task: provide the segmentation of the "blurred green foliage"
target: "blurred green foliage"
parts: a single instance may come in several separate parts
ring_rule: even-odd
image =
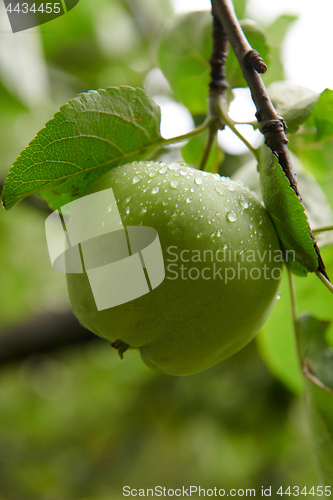
[[[252,343],[237,355],[205,373],[183,378],[161,376],[145,367],[136,353],[131,351],[122,362],[105,342],[99,341],[50,355],[36,356],[0,369],[0,500],[105,500],[122,498],[122,487],[144,488],[160,485],[172,488],[193,485],[205,487],[241,488],[297,485],[310,487],[318,483],[303,403],[295,394],[301,392],[301,381],[294,350],[287,287],[283,284],[282,295],[260,337],[260,351],[276,376],[271,375],[258,353],[256,343]],[[40,27],[21,34],[0,33],[0,42],[9,51],[12,61],[0,56],[0,181],[4,180],[12,163],[20,152],[62,104],[83,91],[110,86],[127,85],[153,88],[148,76],[158,63],[154,47],[162,26],[173,14],[170,4],[164,0],[82,0],[70,13]],[[44,233],[45,213],[30,202],[24,202],[9,213],[0,212],[0,327],[1,331],[39,314],[67,309],[68,305],[64,276],[54,272],[50,266]],[[305,167],[314,173],[328,198],[333,199],[333,143],[322,140],[313,149],[313,124],[310,120],[290,141],[291,148],[301,159]],[[296,279],[300,310],[306,309],[329,320],[332,314],[327,292],[314,276]],[[284,16],[267,29],[270,71],[265,78],[267,82],[283,78],[283,69],[278,53],[285,31],[294,18]],[[164,81],[153,84],[156,95],[170,92]],[[245,1],[235,1],[237,11],[243,16]],[[328,249],[323,252],[332,270],[332,252]],[[277,350],[280,362],[270,361],[271,353]]]

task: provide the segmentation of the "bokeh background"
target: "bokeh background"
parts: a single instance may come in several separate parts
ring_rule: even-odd
[[[50,266],[44,232],[47,208],[39,197],[33,197],[7,212],[0,210],[0,500],[106,500],[123,498],[122,487],[145,488],[161,485],[170,488],[195,485],[207,488],[245,488],[311,486],[319,483],[303,398],[299,373],[288,379],[289,359],[286,354],[285,368],[268,369],[263,359],[264,342],[253,342],[237,355],[202,374],[181,378],[160,375],[144,366],[136,352],[128,352],[122,362],[107,343],[79,330],[70,313],[64,276],[56,273]],[[68,14],[38,28],[12,34],[3,5],[0,1],[0,183],[4,181],[10,167],[20,152],[61,106],[80,92],[110,86],[128,85],[144,87],[162,107],[162,132],[166,137],[187,132],[195,125],[190,113],[174,100],[169,86],[157,66],[155,46],[163,26],[177,14],[193,9],[209,8],[209,2],[150,0],[80,0],[79,4]],[[285,65],[280,75],[318,91],[333,85],[330,61],[330,25],[333,13],[331,0],[317,0],[315,10],[311,2],[249,0],[245,14],[266,27],[272,26],[282,13],[289,14],[284,45],[276,46],[274,30],[269,31],[271,44],[280,54]],[[310,279],[307,287],[301,289],[301,305],[329,310],[327,295]],[[288,345],[293,349],[288,308],[288,290],[284,288],[275,311],[274,322],[287,324]],[[244,152],[241,145],[226,130],[220,137],[221,143],[236,163]],[[254,112],[244,88],[239,93],[233,112],[240,120]],[[329,199],[333,192],[332,174],[315,166],[314,170]],[[323,153],[332,158],[332,147]]]

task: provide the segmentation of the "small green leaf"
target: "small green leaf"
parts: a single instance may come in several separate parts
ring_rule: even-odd
[[[283,45],[284,39],[292,23],[297,20],[297,16],[291,15],[281,15],[269,26],[265,29],[270,51],[270,61],[269,70],[262,76],[266,85],[279,80],[283,80],[285,78],[285,74],[281,57],[281,48]]]
[[[315,245],[310,235],[307,217],[305,213],[304,207],[291,187],[289,182],[276,158],[267,146],[263,146],[261,150],[261,160],[258,167],[260,175],[260,181],[264,203],[270,215],[277,230],[283,248],[286,256],[286,265],[293,273],[306,276],[308,272],[315,272],[318,267],[317,255],[313,245]]]
[[[327,345],[325,338],[326,333],[330,325],[330,321],[321,321],[308,314],[303,314],[298,321],[298,326],[300,333],[302,352],[303,371],[305,375],[319,386],[333,393],[333,349]]]
[[[315,446],[323,478],[326,484],[331,485],[333,478],[333,349],[327,345],[325,338],[330,322],[326,321],[321,321],[310,315],[306,314],[301,316],[298,321],[297,327],[300,340],[302,354],[303,372],[306,377],[306,390],[307,404],[310,417]]]
[[[80,196],[88,186],[92,182],[109,169],[132,160],[143,158],[151,148],[159,145],[162,139],[160,135],[160,109],[152,99],[142,90],[129,87],[111,87],[105,90],[91,91],[81,94],[64,105],[37,135],[29,145],[19,156],[10,170],[3,191],[3,205],[8,210],[22,199],[35,192],[39,192],[54,209]]]
[[[317,131],[317,138],[321,139],[333,136],[333,90],[325,89],[321,94],[316,104],[313,109],[312,115]]]
[[[276,302],[272,311],[257,338],[260,354],[271,372],[291,390],[298,394],[302,394],[303,388],[302,374],[297,353],[295,338],[292,327],[292,321],[289,300],[289,286],[287,273],[284,273],[279,292],[281,297]],[[305,282],[308,280],[301,280]]]
[[[271,84],[268,88],[268,92],[277,111],[284,119],[288,127],[287,133],[292,133],[296,132],[301,124],[305,122],[310,115],[312,110],[319,98],[319,94],[308,88],[285,81],[279,81]]]
[[[208,12],[194,12],[178,17],[173,23],[168,24],[161,37],[157,53],[159,65],[162,71],[169,82],[176,98],[187,106],[193,114],[205,114],[207,110],[207,96],[210,70],[209,59],[211,55],[212,45],[211,37],[212,27],[212,15]]]
[[[297,178],[298,187],[302,195],[302,201],[312,229],[331,225],[333,221],[333,211],[323,190],[317,180],[308,170],[303,167],[302,163],[296,155],[290,152],[290,156]],[[231,177],[242,182],[249,188],[257,193],[258,197],[262,200],[262,194],[260,184],[260,177],[255,159],[251,160],[236,171]]]
[[[207,140],[207,133],[193,137],[182,149],[183,158],[186,163],[196,165],[194,166],[199,167],[204,150]],[[208,160],[205,167],[205,171],[216,173],[219,171],[219,165],[223,162],[224,155],[222,151],[219,147],[217,143],[215,142],[210,153]]]
[[[165,76],[168,80],[176,98],[189,108],[193,115],[205,114],[207,110],[207,101],[210,67],[209,61],[212,50],[212,15],[208,12],[194,12],[181,16],[179,16],[173,24],[167,26],[161,37],[158,49],[158,62]],[[241,25],[248,40],[252,47],[257,50],[267,64],[269,57],[269,49],[265,33],[259,25],[251,20],[246,19],[241,21]],[[229,52],[226,62],[227,81],[231,88],[247,86],[238,62],[232,49],[229,45]]]

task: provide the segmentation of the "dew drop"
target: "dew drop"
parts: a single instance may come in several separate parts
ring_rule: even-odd
[[[179,170],[180,167],[178,163],[172,163],[169,165],[169,169],[174,171],[175,170]]]
[[[159,190],[159,187],[154,187],[151,192],[153,194],[157,194]]]
[[[223,194],[221,190],[219,188],[215,187],[215,190],[219,195],[223,196]]]
[[[130,207],[126,207],[126,210],[125,211],[128,216],[130,212]]]
[[[219,174],[215,173],[211,176],[216,180],[219,181],[221,180],[221,176]]]
[[[133,184],[135,184],[141,181],[142,179],[142,177],[138,175],[136,176],[134,176],[133,179]]]
[[[183,176],[186,176],[187,172],[183,170],[180,170],[179,174]]]
[[[228,211],[226,218],[227,216],[228,221],[233,222],[235,222],[237,219],[237,215],[234,211],[230,211],[229,213]]]
[[[190,190],[191,193],[194,193],[194,189],[192,187]]]
[[[235,190],[234,186],[230,184],[226,184],[226,187],[230,192],[234,192]]]
[[[203,237],[202,236],[202,233],[198,233],[196,237],[199,238]]]
[[[276,300],[280,300],[281,298],[281,294],[279,294],[276,296]]]
[[[192,201],[190,197],[187,197],[185,201],[187,202],[185,203],[191,203],[191,201]]]
[[[248,209],[249,205],[247,201],[248,200],[246,200],[243,198],[242,198],[239,203],[242,207],[246,209],[247,207]]]
[[[159,171],[160,174],[165,174],[167,171],[167,167],[162,167]]]
[[[217,234],[217,237],[221,237],[222,235],[222,231],[223,230],[219,229],[216,234]]]
[[[143,207],[142,208],[142,212],[145,213],[147,212],[147,207],[145,206]]]
[[[151,172],[147,175],[150,177],[153,177],[157,174],[155,172]]]
[[[195,178],[195,182],[197,185],[201,185],[203,181],[201,177],[197,177]]]
[[[171,188],[176,189],[178,186],[178,182],[174,180],[173,180],[171,181],[170,182],[170,187],[173,187]]]

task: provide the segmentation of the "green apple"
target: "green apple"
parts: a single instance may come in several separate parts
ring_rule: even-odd
[[[267,318],[276,298],[282,274],[283,259],[277,234],[268,213],[255,195],[240,183],[218,175],[199,171],[185,164],[153,162],[135,162],[111,170],[92,185],[90,193],[112,188],[124,226],[148,226],[157,230],[163,253],[165,268],[165,277],[162,283],[150,292],[132,301],[102,310],[97,310],[87,274],[67,274],[68,290],[73,311],[82,324],[96,334],[109,340],[123,352],[129,347],[138,349],[144,362],[150,367],[166,374],[177,375],[188,375],[208,369],[243,348],[256,334]]]

